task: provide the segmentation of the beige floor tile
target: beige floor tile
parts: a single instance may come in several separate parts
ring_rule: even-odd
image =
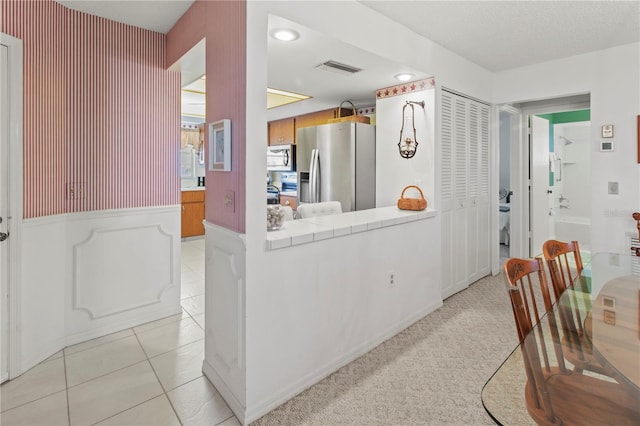
[[[234,416],[226,420],[218,425],[216,426],[241,426],[241,424],[238,419]]]
[[[4,412],[0,416],[0,424],[4,426],[22,425],[27,426],[32,426],[45,425],[49,426],[68,425],[67,395],[65,391],[61,391],[35,401]]]
[[[204,332],[192,318],[185,318],[181,320],[164,325],[142,333],[137,334],[139,340],[144,350],[148,357],[152,357],[169,351],[204,338]]]
[[[89,349],[70,355],[66,355],[66,367],[67,385],[70,387],[129,366],[141,362],[147,358],[135,335],[121,339],[117,340]]]
[[[192,268],[190,271],[181,273],[181,285],[182,285],[195,282],[196,283],[204,283],[205,279],[204,274],[203,272],[195,271]]]
[[[179,426],[180,423],[165,394],[143,403],[128,410],[96,424],[100,426],[123,426],[127,425],[144,426]]]
[[[189,267],[194,272],[204,275],[205,267],[204,259],[200,258],[201,259],[197,259],[186,261],[182,264]]]
[[[163,318],[158,320],[143,324],[139,326],[132,328],[136,335],[153,329],[162,326],[175,322],[179,321],[184,318],[188,318],[189,315],[183,310],[180,314],[175,315]]]
[[[202,365],[204,357],[204,339],[196,342],[186,345],[153,358],[149,360],[165,390],[168,391],[195,379],[202,376]]]
[[[62,390],[66,388],[64,368],[64,358],[59,358],[53,360],[41,363],[26,372],[20,376],[10,381],[3,384],[0,389],[1,397],[0,407],[4,411],[35,400]]]
[[[133,331],[130,329],[125,329],[125,330],[107,335],[71,346],[64,348],[64,355],[69,355],[75,353],[111,342],[120,339],[133,335]]]
[[[205,288],[204,283],[204,278],[199,281],[183,282],[181,285],[181,299],[185,299],[191,297],[204,295]]]
[[[68,389],[69,409],[71,424],[76,425],[92,424],[110,417],[162,394],[162,389],[148,361],[145,361],[132,366],[81,384]]]
[[[64,351],[62,350],[60,350],[42,362],[45,362],[60,358],[64,355]]]
[[[181,263],[187,263],[194,260],[198,260],[202,261],[204,258],[204,251],[199,249],[195,247],[184,247],[181,253]]]
[[[204,304],[205,300],[204,294],[202,295],[184,299],[181,300],[181,304],[184,310],[186,310],[191,316],[195,315],[204,314],[205,310]]]
[[[168,393],[169,398],[183,425],[187,426],[194,425],[216,425],[234,415],[221,396],[209,381],[204,376],[173,390]]]
[[[192,317],[203,330],[205,329],[205,314],[201,314],[197,315],[193,315]]]

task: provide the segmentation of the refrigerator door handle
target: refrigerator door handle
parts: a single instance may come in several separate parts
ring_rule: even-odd
[[[310,186],[309,190],[310,194],[310,203],[317,203],[319,200],[319,182],[318,178],[319,166],[319,156],[318,149],[313,149],[311,154],[310,173]]]

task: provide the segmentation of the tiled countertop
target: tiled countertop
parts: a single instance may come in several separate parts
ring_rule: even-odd
[[[436,216],[437,210],[429,209],[421,211],[412,211],[400,210],[395,206],[379,208],[345,213],[334,215],[315,217],[290,221],[286,221],[280,230],[267,232],[267,249],[272,250],[352,234],[414,221],[427,219]]]

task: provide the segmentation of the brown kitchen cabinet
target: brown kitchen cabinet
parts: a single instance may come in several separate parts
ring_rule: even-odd
[[[295,118],[296,129],[301,128],[315,126],[324,124],[328,123],[330,119],[336,118],[337,113],[337,109],[327,109],[329,110],[324,110],[297,116]]]
[[[298,209],[297,208],[296,197],[292,196],[285,196],[281,195],[280,198],[280,204],[284,206],[289,206],[294,210]]]
[[[282,119],[269,122],[268,127],[269,145],[295,144],[295,120],[292,116],[291,118]]]
[[[204,235],[204,227],[203,223],[205,216],[205,191],[201,190],[194,191],[182,191],[181,214],[181,234],[182,238],[194,236]]]

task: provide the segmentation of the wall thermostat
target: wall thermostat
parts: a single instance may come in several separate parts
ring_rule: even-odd
[[[608,140],[606,141],[601,141],[600,144],[600,151],[603,152],[609,152],[614,151],[614,141],[612,140]]]
[[[606,124],[608,125],[603,125],[601,129],[602,137],[605,138],[612,138],[613,136],[613,130],[614,126],[611,124]]]

